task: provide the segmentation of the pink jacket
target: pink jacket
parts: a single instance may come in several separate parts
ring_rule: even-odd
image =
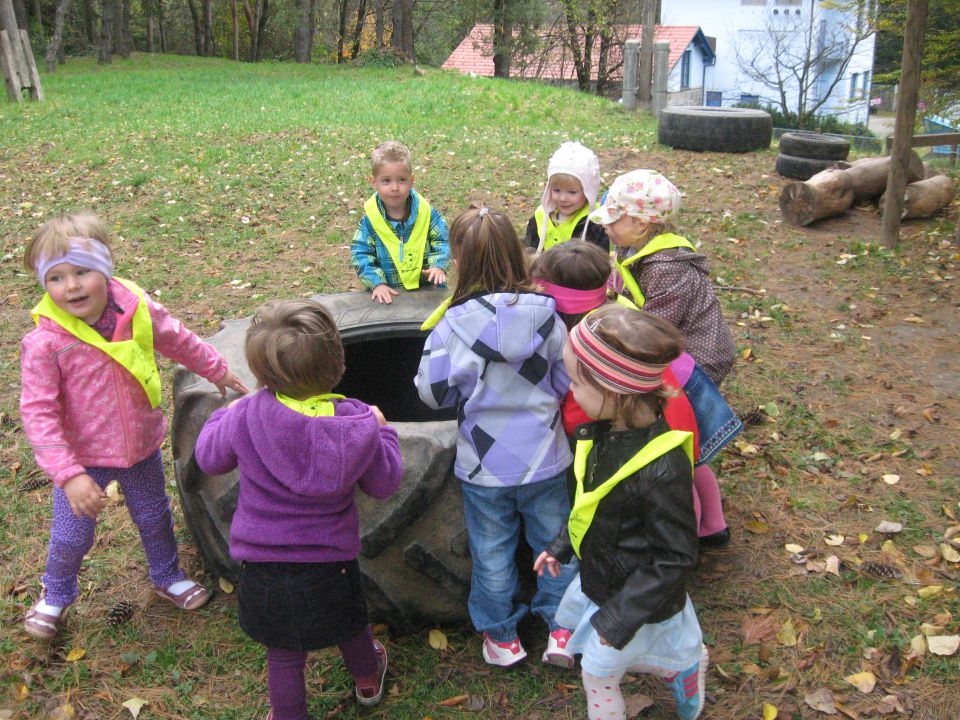
[[[39,325],[24,337],[21,348],[22,389],[20,406],[23,425],[39,465],[58,487],[90,467],[130,467],[149,456],[159,448],[166,434],[166,424],[160,407],[152,408],[143,388],[125,368],[101,351],[83,342],[46,317],[41,317]],[[148,306],[152,320],[155,350],[212,382],[219,381],[227,371],[226,362],[215,349],[186,328],[163,307],[147,298]],[[112,279],[110,285],[115,302],[124,310],[124,317],[131,317],[139,301],[137,295]],[[119,340],[132,337],[130,324],[118,322]]]

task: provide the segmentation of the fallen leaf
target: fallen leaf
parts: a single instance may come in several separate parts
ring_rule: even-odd
[[[762,406],[762,408],[767,415],[771,417],[775,417],[779,416],[779,408],[777,403],[771,401]]]
[[[812,459],[815,462],[819,462],[826,461],[830,459],[829,455],[821,451],[818,451],[813,454]]]
[[[831,534],[826,537],[824,541],[827,545],[834,546],[838,546],[844,544],[845,536],[841,534]]]
[[[826,559],[825,570],[827,572],[833,574],[838,577],[840,576],[839,569],[839,559],[836,555],[831,555]]]
[[[120,704],[129,710],[133,718],[137,718],[143,706],[150,703],[148,701],[138,697],[133,697]]]
[[[876,677],[871,671],[864,671],[846,677],[845,680],[856,688],[861,692],[866,694],[872,692],[876,684]]]
[[[881,546],[881,552],[885,554],[897,554],[897,549],[895,543],[891,540],[886,540]]]
[[[763,720],[775,720],[778,716],[778,709],[774,705],[767,703],[763,703],[762,712]]]
[[[807,560],[805,566],[807,571],[817,573],[823,572],[826,568],[826,564],[823,562],[811,560]]]
[[[29,688],[25,684],[21,684],[17,686],[15,693],[16,700],[19,702],[23,702],[29,695]]]
[[[882,698],[877,709],[881,714],[904,713],[905,710],[898,696],[894,695],[887,695]]]
[[[858,535],[858,539],[861,544],[865,544],[869,538],[869,535],[866,533],[859,533]]]
[[[934,615],[934,623],[945,627],[949,625],[953,618],[952,613],[948,612],[944,612]]]
[[[428,642],[433,649],[442,651],[448,649],[448,638],[443,632],[437,629],[432,629],[429,631]]]
[[[768,524],[759,520],[752,520],[745,523],[745,528],[750,532],[756,534],[764,534],[770,532],[770,528]]]
[[[933,636],[927,637],[927,643],[930,653],[943,656],[951,656],[955,654],[960,647],[960,635],[952,635],[948,636],[943,635],[939,636]]]
[[[440,706],[447,707],[452,707],[457,706],[462,704],[469,698],[469,694],[463,694],[461,695],[453,696],[443,700],[438,703]]]
[[[783,547],[790,553],[801,553],[805,550],[803,547],[797,544],[793,543],[788,543]]]
[[[872,647],[868,647],[863,650],[862,657],[868,661],[874,663],[878,663],[882,660],[883,654],[878,648]]]
[[[916,545],[911,548],[916,554],[928,559],[934,558],[938,556],[938,550],[932,546],[924,545]]]
[[[234,586],[231,581],[224,577],[219,577],[218,584],[220,588],[224,593],[229,594],[234,593]]]
[[[626,712],[626,717],[631,718],[637,717],[642,712],[655,704],[653,700],[646,696],[641,694],[632,694],[625,700]]]
[[[761,642],[773,636],[776,630],[777,620],[773,615],[766,615],[754,618],[748,618],[743,621],[741,628],[745,645],[749,645]]]
[[[795,629],[793,625],[792,620],[788,618],[783,624],[777,634],[777,639],[782,645],[790,647],[796,646],[798,642]]]
[[[903,528],[902,524],[900,523],[884,520],[875,529],[876,532],[888,534],[892,534],[901,532]]]
[[[939,547],[943,558],[949,562],[954,563],[960,562],[960,554],[950,543],[941,543]]]
[[[884,474],[882,477],[883,482],[889,485],[894,485],[898,483],[900,479],[900,476],[896,474]]]
[[[945,629],[943,625],[939,625],[927,623],[922,623],[920,626],[921,633],[926,637],[937,635],[942,633]]]
[[[747,456],[755,456],[759,454],[759,449],[757,446],[742,440],[738,440],[734,442],[735,447],[739,450],[742,455]]]
[[[75,715],[74,707],[70,703],[66,703],[57,707],[47,715],[47,720],[71,720]]]
[[[821,688],[805,694],[804,701],[810,707],[820,712],[830,715],[835,715],[837,712],[833,694],[829,688]]]
[[[86,650],[80,647],[76,647],[71,649],[66,656],[66,660],[70,662],[75,662],[83,658],[86,654]]]
[[[931,465],[924,463],[921,467],[916,469],[915,473],[922,476],[927,477],[933,475],[933,469]]]
[[[923,599],[928,599],[937,595],[943,590],[943,585],[931,585],[918,589],[917,594]]]
[[[922,412],[923,417],[930,423],[939,423],[941,418],[934,407],[926,407]]]
[[[912,637],[910,644],[911,651],[919,656],[922,656],[926,654],[928,648],[927,639],[923,634]]]

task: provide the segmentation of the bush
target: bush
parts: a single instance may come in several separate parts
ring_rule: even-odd
[[[801,126],[795,113],[783,113],[779,108],[769,105],[762,108],[756,103],[737,104],[738,107],[761,109],[770,114],[775,128],[780,128],[802,130],[844,135],[873,137],[873,134],[864,123],[852,123],[844,122],[833,116],[809,116]]]
[[[391,68],[410,63],[409,58],[404,54],[393,48],[385,46],[381,48],[372,48],[363,52],[356,58],[352,61],[355,65],[363,67],[372,67]]]

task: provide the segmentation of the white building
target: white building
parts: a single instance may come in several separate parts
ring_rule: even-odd
[[[781,89],[788,110],[796,112],[803,93],[805,110],[809,111],[825,100],[812,114],[837,116],[847,122],[867,122],[875,41],[875,35],[867,31],[876,11],[876,0],[834,0],[828,3],[817,0],[662,0],[661,22],[667,25],[698,24],[706,36],[717,39],[715,65],[706,67],[703,80],[705,105],[732,106],[743,102],[781,107]]]

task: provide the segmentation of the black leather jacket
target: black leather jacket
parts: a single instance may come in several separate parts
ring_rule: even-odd
[[[643,624],[665,621],[682,610],[686,600],[685,582],[688,572],[697,563],[698,549],[697,531],[692,496],[692,468],[682,447],[678,447],[621,481],[599,504],[592,522],[581,543],[580,573],[583,592],[601,608],[590,620],[598,633],[617,649],[623,649]],[[585,490],[592,490],[608,479],[648,442],[669,429],[662,418],[647,428],[612,431],[608,422],[596,422],[579,426],[574,433],[577,440],[594,438],[584,481]],[[546,550],[560,562],[567,562],[574,552],[565,526]]]

